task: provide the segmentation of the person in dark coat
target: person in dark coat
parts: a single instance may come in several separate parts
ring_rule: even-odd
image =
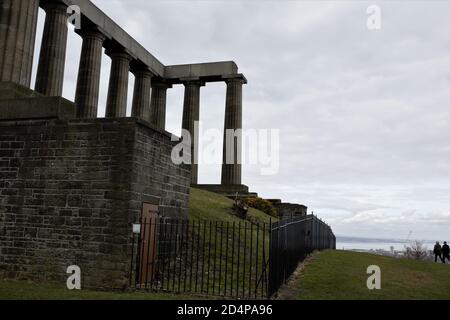
[[[450,248],[448,244],[446,243],[448,242],[444,242],[444,245],[442,247],[442,260],[445,265],[446,258],[447,259],[448,259],[450,263]]]
[[[442,248],[439,242],[436,242],[436,245],[434,247],[434,252],[433,250],[435,257],[435,262],[438,262],[438,256],[441,262],[442,260]]]

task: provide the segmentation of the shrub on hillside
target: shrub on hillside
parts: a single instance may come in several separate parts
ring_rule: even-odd
[[[417,260],[426,260],[426,259],[428,255],[427,247],[420,241],[415,240],[417,241],[410,242],[412,243],[404,249],[406,249],[406,257]]]
[[[253,208],[257,209],[273,217],[278,218],[277,210],[276,209],[271,202],[261,198],[246,198],[248,199],[244,199],[245,204],[250,207]]]

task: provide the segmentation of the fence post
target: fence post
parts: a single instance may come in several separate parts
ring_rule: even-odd
[[[210,269],[211,263],[211,252],[212,234],[212,225],[213,227],[212,221],[210,221],[209,228],[209,240],[208,257],[207,282],[207,288],[206,293],[209,294],[210,276],[210,275],[211,267]]]
[[[179,244],[178,238],[178,234],[179,220],[178,218],[174,220],[175,226],[175,233],[172,235],[173,239],[171,242],[174,244],[172,244],[174,247],[173,262],[172,277],[172,291],[175,291],[176,273],[176,263],[178,252],[178,242]]]
[[[226,250],[225,263],[225,267],[224,278],[225,276],[224,283],[224,296],[226,296],[227,289],[228,271],[228,267],[229,249],[229,245],[228,247],[229,241],[229,230],[230,224],[227,220],[226,226],[227,224],[226,233],[226,247],[225,252]]]
[[[130,267],[129,280],[129,284],[130,288],[132,285],[133,267],[134,252],[135,242],[135,234],[133,231],[131,239],[132,243],[131,250],[131,260]]]
[[[215,291],[216,277],[216,272],[217,254],[217,250],[218,246],[217,242],[218,230],[218,223],[216,220],[215,225],[215,231],[214,242],[215,246],[214,251],[214,255],[213,274],[213,286],[212,293],[214,296]]]
[[[260,226],[258,221],[257,226],[257,228],[256,233],[257,231],[256,240],[256,252],[255,271],[255,298],[257,298],[258,282],[259,279],[258,278],[259,274],[258,273],[259,253],[259,238]]]
[[[268,281],[268,285],[267,298],[269,298],[273,295],[274,291],[274,273],[275,275],[274,268],[274,246],[273,231],[272,218],[270,218],[269,225],[269,260]]]
[[[204,291],[204,285],[205,267],[206,263],[205,262],[206,241],[206,239],[207,221],[204,221],[203,236],[202,235],[203,240],[202,249],[202,259],[201,257],[202,263],[202,269],[201,284],[201,288],[200,292],[203,293]]]
[[[235,246],[235,222],[233,222],[232,229],[232,250],[231,254],[232,258],[231,265],[231,274],[230,289],[231,297],[233,296],[233,292],[234,276],[234,264]],[[226,292],[225,293],[226,295]]]
[[[250,224],[250,253],[249,270],[248,293],[248,297],[250,298],[252,297],[252,293],[251,289],[252,285],[252,277],[253,259],[253,226],[254,225]]]

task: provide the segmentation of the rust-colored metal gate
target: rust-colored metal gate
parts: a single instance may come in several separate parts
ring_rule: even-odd
[[[156,265],[158,250],[157,226],[158,225],[149,223],[151,221],[156,221],[159,209],[158,206],[145,203],[143,205],[141,228],[140,234],[142,238],[141,244],[138,253],[140,262],[138,266],[139,273],[138,274],[139,283],[145,283],[151,279],[157,274]]]

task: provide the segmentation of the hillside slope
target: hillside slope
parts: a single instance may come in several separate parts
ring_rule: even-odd
[[[305,265],[303,271],[280,292],[280,299],[318,300],[411,300],[450,299],[450,266],[446,265],[403,259],[399,259],[374,255],[342,251],[327,251],[314,256]],[[381,269],[381,290],[368,290],[366,283],[369,276],[366,272],[370,265],[378,265]]]
[[[258,292],[263,288],[262,272],[267,264],[269,241],[269,230],[270,216],[260,211],[250,208],[247,219],[240,219],[233,211],[234,201],[214,193],[196,189],[191,189],[189,220],[191,224],[201,226],[193,228],[194,236],[192,242],[195,248],[199,247],[202,254],[195,260],[200,261],[203,268],[196,267],[194,271],[200,278],[204,278],[203,269],[210,270],[206,277],[210,284],[206,292],[215,291],[215,287],[229,289],[228,295],[252,295],[258,282]],[[209,249],[205,251],[202,247]],[[197,240],[199,245],[196,245]]]
[[[238,223],[242,220],[235,216],[232,210],[233,204],[233,200],[227,198],[214,193],[198,189],[191,188],[189,211],[189,218],[195,220],[210,220],[228,222],[232,223],[234,222]],[[269,223],[270,217],[266,214],[256,209],[250,208],[249,212],[248,221],[256,223]]]

